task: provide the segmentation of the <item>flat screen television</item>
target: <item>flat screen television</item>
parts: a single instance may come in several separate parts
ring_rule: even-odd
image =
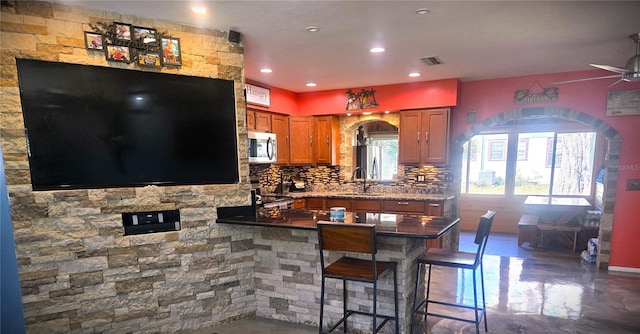
[[[31,179],[33,190],[104,188],[153,185],[234,184],[239,180],[234,87],[234,81],[218,79],[36,60],[17,59],[18,78],[27,140]]]

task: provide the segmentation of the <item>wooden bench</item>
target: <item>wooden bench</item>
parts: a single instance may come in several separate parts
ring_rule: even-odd
[[[576,250],[576,245],[578,236],[578,232],[579,232],[583,229],[578,226],[554,225],[540,224],[537,226],[540,231],[540,247],[545,246],[543,245],[544,239],[544,231],[554,231],[561,232],[562,236],[566,237],[559,240],[563,241],[568,245],[572,246],[573,252],[577,251]],[[569,232],[566,234],[563,232]],[[571,237],[571,233],[574,235]]]
[[[518,246],[522,246],[525,241],[529,243],[531,247],[536,247],[537,245],[539,231],[538,226],[539,220],[539,216],[526,214],[519,219],[518,225],[519,232],[518,239]]]

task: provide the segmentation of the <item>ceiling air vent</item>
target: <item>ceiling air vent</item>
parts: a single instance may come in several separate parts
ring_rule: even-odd
[[[443,64],[442,60],[438,57],[435,56],[431,57],[423,57],[419,59],[427,65],[430,66]]]

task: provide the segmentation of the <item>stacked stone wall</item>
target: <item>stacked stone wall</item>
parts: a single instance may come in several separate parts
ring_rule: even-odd
[[[151,19],[39,1],[3,1],[0,14],[0,141],[4,154],[4,167],[9,193],[27,333],[142,333],[175,332],[197,328],[255,314],[253,234],[245,230],[215,224],[217,206],[249,204],[249,194],[242,47],[229,43],[224,32],[197,28]],[[55,191],[32,191],[15,58],[34,59],[119,68],[135,71],[153,71],[173,74],[235,80],[236,114],[239,136],[240,180],[238,184],[123,188]],[[90,31],[89,23],[115,21],[153,28],[181,39],[182,67],[154,69],[141,69],[132,64],[107,62],[104,53],[84,49],[84,31]],[[124,236],[121,212],[180,209],[182,231]]]

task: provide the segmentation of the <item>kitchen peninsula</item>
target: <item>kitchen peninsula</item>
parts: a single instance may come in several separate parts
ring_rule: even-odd
[[[235,228],[246,228],[248,233],[253,233],[253,244],[243,246],[255,248],[255,291],[257,302],[256,316],[317,325],[319,312],[320,279],[319,256],[316,223],[321,220],[330,220],[329,211],[292,209],[287,210],[271,209],[260,209],[251,214],[252,206],[228,208],[218,208],[217,224],[231,225]],[[452,243],[457,245],[458,218],[434,216],[391,214],[375,212],[351,212],[346,213],[345,224],[371,223],[376,225],[376,233],[378,237],[378,251],[376,258],[382,261],[396,261],[398,265],[398,278],[400,327],[402,334],[408,331],[416,266],[414,260],[424,252],[426,240],[439,238],[446,241],[442,245],[449,248]],[[392,312],[392,281],[390,277],[382,280],[378,288],[385,292],[379,294],[379,312],[386,314]],[[363,286],[355,289],[361,292],[350,298],[350,302],[365,310],[371,306],[370,291]],[[340,318],[341,307],[336,298],[332,297],[326,307],[325,320],[333,322]],[[352,323],[355,328],[362,331],[369,331],[370,319],[356,317]],[[330,280],[327,293],[332,296],[341,296],[342,283]],[[355,283],[350,283],[350,290],[354,289]]]

